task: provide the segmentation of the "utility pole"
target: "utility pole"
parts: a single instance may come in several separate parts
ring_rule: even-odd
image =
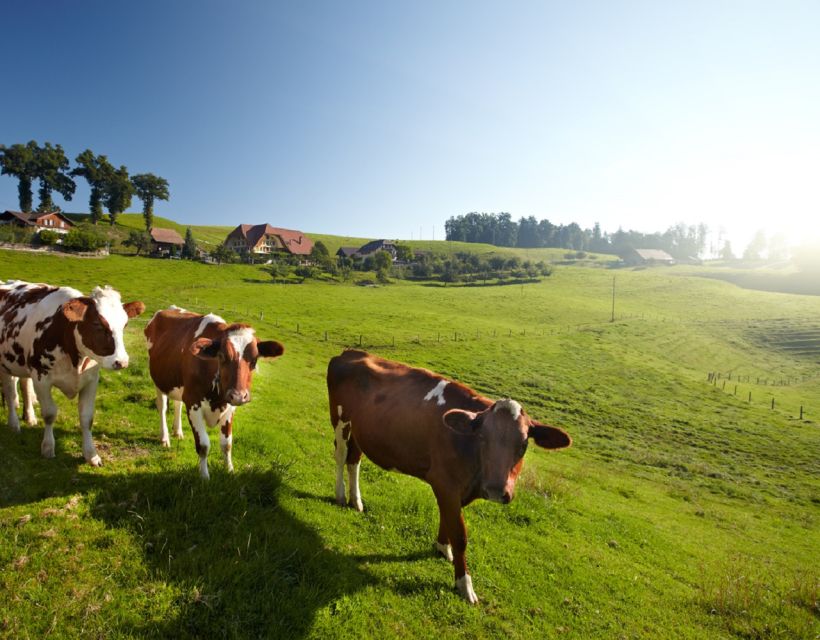
[[[610,322],[614,323],[615,319],[615,276],[613,276],[612,291],[612,303],[611,318]]]

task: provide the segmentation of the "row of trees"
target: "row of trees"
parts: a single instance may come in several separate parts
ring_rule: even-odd
[[[619,230],[613,234],[604,233],[597,222],[592,229],[583,229],[575,222],[565,225],[551,223],[548,219],[538,220],[533,216],[523,217],[516,222],[509,213],[482,213],[472,212],[464,215],[451,217],[445,222],[446,240],[485,243],[497,246],[529,248],[551,247],[582,251],[619,254],[630,248],[663,249],[678,259],[700,255],[705,248],[708,230],[705,225],[690,226],[682,224],[675,225],[663,233],[644,234],[640,232]]]
[[[75,158],[76,167],[72,167],[61,145],[47,142],[42,146],[33,140],[25,144],[18,143],[10,146],[0,145],[0,174],[18,179],[18,195],[20,211],[32,212],[33,202],[33,183],[39,181],[38,195],[39,199],[37,210],[42,212],[59,210],[51,198],[54,192],[59,193],[66,201],[71,201],[76,189],[74,178],[81,177],[87,181],[90,187],[89,208],[92,222],[95,226],[103,217],[103,207],[108,209],[111,226],[115,224],[117,216],[130,207],[135,194],[142,202],[146,229],[150,230],[153,225],[153,207],[156,200],[168,200],[170,196],[168,181],[149,172],[130,176],[126,166],[122,165],[118,168],[111,164],[105,155],[98,155],[88,148]]]

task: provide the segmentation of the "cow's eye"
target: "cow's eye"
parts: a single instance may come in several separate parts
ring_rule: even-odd
[[[251,370],[255,370],[257,365],[257,361],[256,360],[252,360],[250,363],[250,368]]]

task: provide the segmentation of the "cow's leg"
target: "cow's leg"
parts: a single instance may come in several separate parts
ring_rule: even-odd
[[[41,409],[41,414],[44,424],[44,434],[41,446],[41,453],[43,457],[50,458],[55,457],[55,441],[53,433],[53,425],[57,415],[57,406],[52,397],[50,384],[46,383],[42,385],[35,383],[34,387]]]
[[[231,457],[232,447],[232,432],[233,410],[229,410],[227,417],[220,428],[220,443],[226,466],[229,472],[233,472],[234,470]]]
[[[173,424],[174,428],[174,436],[179,439],[183,439],[182,418],[182,402],[178,400],[173,400],[174,412]]]
[[[187,415],[192,428],[196,450],[200,458],[199,465],[200,474],[203,479],[209,479],[209,475],[207,463],[207,459],[210,447],[210,442],[207,430],[207,424],[200,404],[196,404],[194,408],[187,407]]]
[[[23,413],[25,422],[30,426],[37,426],[37,420],[34,408],[34,404],[36,399],[32,378],[20,378],[21,393],[23,400],[24,413]]]
[[[452,551],[452,547],[449,542],[449,539],[446,532],[443,519],[440,517],[439,529],[436,542],[436,549],[447,561],[452,563],[454,559]]]
[[[8,425],[14,432],[19,433],[20,429],[19,419],[17,413],[17,409],[19,402],[17,391],[17,378],[2,372],[2,388],[3,396],[5,400],[8,412]]]
[[[90,375],[88,380],[79,392],[78,405],[80,424],[82,430],[83,448],[84,459],[93,466],[97,467],[102,466],[102,461],[96,450],[92,437],[92,429],[95,407],[95,403],[97,388],[99,380],[99,367],[94,367],[94,372]]]
[[[168,401],[168,396],[162,392],[158,387],[156,390],[156,406],[160,416],[161,430],[160,428],[161,445],[164,447],[170,447],[170,439],[167,424],[167,419],[166,417]]]
[[[335,435],[336,486],[336,501],[339,506],[345,506],[344,467],[347,461],[348,453],[348,440],[350,436],[350,422],[343,422],[342,417],[343,408],[339,405],[338,410],[339,418],[334,427]]]
[[[346,461],[348,473],[349,487],[349,498],[348,505],[360,512],[364,511],[360,492],[359,483],[359,475],[362,453],[361,449],[353,437],[348,438],[348,452]]]
[[[458,496],[451,496],[444,490],[438,490],[434,489],[439,507],[441,523],[452,548],[455,579],[455,585],[460,594],[467,602],[474,604],[478,602],[478,598],[473,590],[471,578],[467,570],[466,557],[467,533]]]

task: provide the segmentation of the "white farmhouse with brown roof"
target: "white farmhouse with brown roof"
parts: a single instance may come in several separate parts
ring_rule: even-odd
[[[251,225],[247,224],[240,224],[226,237],[225,246],[239,253],[269,254],[279,252],[300,256],[308,256],[313,248],[313,243],[305,234],[300,231],[273,227],[268,224]]]

